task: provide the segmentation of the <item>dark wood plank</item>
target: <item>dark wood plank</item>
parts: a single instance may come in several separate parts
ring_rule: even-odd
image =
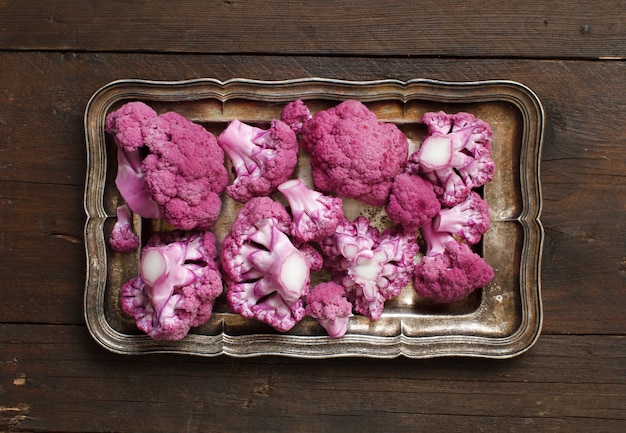
[[[0,309],[0,322],[69,323],[83,323],[82,300],[84,290],[86,265],[83,231],[85,217],[82,206],[83,188],[76,186],[15,182],[0,182],[0,271],[1,293],[5,301]]]
[[[128,357],[111,354],[96,346],[82,326],[0,325],[0,381],[4,389],[0,396],[0,428],[18,431],[115,432],[188,431],[252,432],[373,431],[412,432],[423,429],[438,431],[551,431],[555,432],[588,431],[617,432],[626,427],[626,354],[624,337],[606,337],[544,336],[530,352],[509,361],[476,359],[390,360],[355,359],[305,360],[269,357],[245,359],[223,357],[206,359],[163,355]]]
[[[386,59],[252,56],[220,56],[47,53],[0,53],[0,93],[9,103],[3,106],[1,117],[0,223],[2,227],[0,270],[5,302],[0,303],[0,322],[82,323],[82,286],[84,282],[84,253],[82,249],[82,190],[85,171],[85,150],[82,117],[87,100],[96,89],[114,79],[134,77],[170,80],[204,77],[227,79],[241,76],[268,80],[316,76],[358,80],[422,77],[455,81],[504,78],[520,81],[535,90],[544,103],[548,121],[541,169],[544,203],[543,221],[546,228],[543,268],[543,292],[546,333],[599,333],[622,334],[626,327],[624,290],[626,286],[624,213],[626,200],[626,148],[621,124],[613,119],[626,118],[626,81],[626,63],[610,61],[593,62],[504,60]]]
[[[51,57],[40,53],[4,53],[0,53],[0,93],[2,100],[2,110],[0,116],[0,134],[3,138],[0,157],[2,162],[1,179],[11,182],[23,181],[67,185],[81,185],[84,181],[84,168],[86,161],[84,141],[83,114],[88,97],[97,85],[89,80],[89,65],[78,61],[74,55],[57,53]]]
[[[564,2],[556,7],[550,2],[531,0],[526,2],[469,0],[460,5],[450,2],[404,1],[400,0],[386,1],[325,0],[312,2],[290,1],[279,2],[267,0],[248,1],[232,0],[207,2],[186,0],[176,2],[175,9],[168,0],[145,2],[76,2],[69,0],[51,2],[10,0],[0,3],[0,49],[19,50],[120,51],[153,52],[313,54],[387,56],[391,55],[469,57],[588,58],[626,56],[625,36],[626,5],[617,0],[606,1]]]

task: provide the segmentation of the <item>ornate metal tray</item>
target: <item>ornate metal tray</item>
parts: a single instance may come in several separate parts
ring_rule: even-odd
[[[533,92],[521,84],[509,81],[493,81],[456,83],[417,79],[405,82],[393,80],[358,82],[313,78],[272,82],[238,79],[222,82],[212,79],[171,82],[124,80],[112,82],[95,92],[86,107],[85,118],[87,165],[84,204],[86,213],[85,238],[87,265],[84,309],[87,326],[95,340],[110,351],[123,354],[162,353],[180,353],[208,356],[224,354],[233,356],[278,355],[308,358],[355,356],[386,358],[401,356],[423,358],[449,355],[500,358],[513,357],[529,349],[539,336],[542,320],[540,277],[543,231],[540,220],[541,198],[539,167],[544,119],[541,103]],[[408,286],[399,297],[387,303],[383,317],[375,322],[360,316],[352,316],[347,334],[340,339],[330,339],[313,319],[305,319],[288,333],[279,333],[260,323],[229,312],[225,300],[217,301],[211,322],[195,329],[181,342],[157,342],[138,332],[133,322],[121,314],[118,303],[119,287],[137,273],[139,254],[114,254],[106,242],[114,222],[115,210],[121,199],[114,183],[116,166],[115,143],[103,132],[106,114],[132,99],[144,101],[159,111],[176,111],[217,134],[233,117],[248,122],[266,122],[279,116],[284,103],[301,97],[315,111],[348,99],[360,99],[383,120],[396,123],[412,142],[419,142],[426,130],[418,121],[426,110],[469,111],[491,124],[494,134],[493,149],[496,171],[495,179],[484,187],[483,193],[491,208],[491,228],[482,241],[482,254],[495,270],[495,280],[462,302],[449,305],[437,305],[416,296]],[[225,200],[223,216],[214,228],[219,238],[225,234],[235,211],[234,203]],[[136,219],[135,224],[143,236],[158,228],[160,222]]]

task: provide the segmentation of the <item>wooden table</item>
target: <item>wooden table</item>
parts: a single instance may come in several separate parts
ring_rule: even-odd
[[[626,4],[618,1],[593,2],[503,1],[498,2],[348,1],[212,1],[94,2],[6,0],[0,3],[0,431],[57,432],[172,432],[437,431],[500,432],[504,431],[615,432],[626,430],[626,127]],[[519,81],[535,91],[545,106],[547,121],[541,167],[545,235],[542,282],[545,319],[541,338],[529,352],[509,360],[459,358],[378,360],[353,358],[306,360],[278,357],[236,358],[202,358],[172,355],[122,356],[104,350],[89,336],[82,316],[86,265],[83,232],[85,217],[82,205],[86,162],[83,116],[87,100],[100,86],[120,78],[179,80],[200,77],[273,80],[308,77],[323,77],[358,80],[430,78],[451,81],[502,79]]]

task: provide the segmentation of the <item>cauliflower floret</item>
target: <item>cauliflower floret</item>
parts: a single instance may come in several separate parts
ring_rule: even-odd
[[[127,103],[107,116],[105,130],[114,135],[118,150],[118,170],[115,183],[122,196],[132,211],[145,218],[160,219],[164,218],[176,228],[186,230],[196,229],[203,230],[213,225],[221,210],[221,194],[228,182],[228,175],[224,162],[224,153],[218,145],[215,136],[199,125],[174,112],[158,115],[152,108],[141,102],[137,101]]]
[[[290,178],[297,163],[299,146],[296,135],[287,124],[279,120],[272,121],[268,129],[263,129],[243,123],[234,119],[218,137],[217,141],[229,158],[233,166],[235,177],[231,185],[226,188],[227,194],[235,200],[244,203],[254,197],[268,196],[276,191],[278,186]]]
[[[222,244],[221,263],[228,291],[227,299],[232,310],[247,318],[255,318],[270,325],[281,332],[291,329],[305,314],[303,299],[309,291],[311,265],[309,255],[301,251],[293,244],[288,236],[291,219],[285,208],[279,203],[268,197],[254,197],[241,208]]]
[[[344,335],[347,331],[350,316],[352,312],[352,305],[348,300],[343,286],[333,281],[318,284],[312,288],[306,298],[306,313],[317,321],[325,329],[331,338],[338,338]]]
[[[146,182],[155,201],[163,207],[166,219],[174,226],[182,230],[206,229],[212,226],[219,216],[221,209],[221,193],[227,185],[228,177],[224,162],[224,153],[217,144],[215,136],[199,125],[174,112],[168,112],[148,121],[144,125],[144,141],[150,152],[142,161],[142,170],[145,174]]]
[[[323,193],[334,193],[342,197],[353,198],[373,206],[383,206],[387,201],[394,177],[404,169],[408,155],[408,141],[402,132],[393,124],[379,121],[375,114],[362,103],[355,100],[348,100],[328,109],[317,113],[302,126],[301,143],[304,149],[311,153],[311,169],[315,188]]]
[[[428,224],[422,227],[422,234],[427,244],[427,251],[422,259],[415,267],[413,282],[416,293],[439,303],[449,303],[459,301],[465,298],[476,289],[486,286],[494,277],[493,269],[488,265],[484,259],[470,249],[468,245],[455,239],[450,233],[433,231],[432,225]]]
[[[287,124],[297,135],[301,134],[304,124],[312,118],[312,115],[309,109],[302,100],[294,100],[296,101],[289,102],[283,109],[281,113],[281,120]]]
[[[278,188],[280,192],[284,195],[288,202],[293,221],[291,228],[291,233],[294,238],[301,242],[319,241],[333,234],[338,225],[345,219],[341,198],[328,196],[322,194],[307,187],[301,180],[294,179],[281,184]]]
[[[193,233],[177,231],[168,233],[155,233],[141,252],[140,275],[124,284],[121,289],[121,308],[125,314],[135,319],[138,328],[155,340],[181,340],[191,329],[210,320],[215,299],[223,292],[222,280],[216,260],[217,252],[216,237],[210,232]]]
[[[431,221],[437,214],[441,208],[440,203],[434,191],[432,184],[428,181],[419,176],[406,173],[401,173],[395,177],[392,186],[390,197],[386,207],[386,211],[391,220],[401,225],[407,230],[414,231],[423,225]]]
[[[490,216],[488,204],[476,192],[472,191],[465,200],[450,208],[441,209],[432,221],[434,230],[441,232],[448,232],[464,238],[467,243],[472,245],[478,243],[490,227]]]
[[[462,112],[455,114],[449,114],[442,111],[435,113],[430,112],[423,115],[422,122],[427,125],[429,133],[418,150],[411,155],[407,169],[410,173],[419,174],[432,182],[436,193],[443,205],[453,206],[464,200],[473,188],[479,187],[492,180],[495,167],[491,154],[492,130],[488,124],[469,113]]]
[[[131,252],[137,249],[140,244],[139,238],[132,228],[132,215],[128,205],[124,204],[117,207],[117,219],[112,230],[111,235],[109,239],[109,243],[114,251],[125,253]]]
[[[346,221],[338,227],[334,235],[320,244],[320,248],[325,256],[327,267],[336,281],[344,287],[348,298],[353,305],[356,312],[375,320],[379,319],[383,311],[385,301],[399,295],[403,287],[409,283],[414,269],[414,259],[418,251],[416,234],[392,228],[381,232],[370,224],[366,217],[360,216],[354,221]]]

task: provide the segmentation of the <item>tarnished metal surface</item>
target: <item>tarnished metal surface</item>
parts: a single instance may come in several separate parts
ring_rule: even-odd
[[[102,346],[116,353],[135,354],[157,352],[183,353],[207,356],[226,354],[234,356],[281,355],[307,358],[349,356],[422,358],[448,355],[502,358],[516,356],[532,346],[540,333],[542,318],[540,291],[540,271],[543,231],[539,218],[541,210],[539,164],[544,118],[541,104],[532,91],[519,83],[504,81],[450,83],[427,80],[354,82],[313,78],[276,82],[268,82],[240,79],[225,82],[209,79],[175,82],[153,82],[141,80],[122,80],[111,83],[96,91],[86,108],[85,123],[88,158],[84,204],[87,216],[85,231],[87,266],[84,309],[86,321],[92,335]],[[104,121],[107,113],[132,100],[144,101],[160,112],[174,110],[218,134],[234,117],[246,122],[262,123],[278,117],[285,103],[298,98],[305,99],[313,112],[346,99],[358,99],[365,103],[383,120],[396,123],[416,146],[426,131],[419,121],[424,112],[437,110],[470,112],[488,122],[493,130],[493,155],[496,165],[495,179],[484,187],[483,193],[490,206],[492,227],[483,239],[482,254],[495,271],[494,281],[462,302],[449,305],[438,305],[415,295],[412,287],[407,286],[399,297],[387,303],[383,316],[376,323],[359,316],[352,316],[347,334],[339,339],[330,339],[316,322],[307,318],[286,334],[277,333],[265,325],[229,312],[223,297],[216,305],[212,319],[179,342],[155,342],[137,331],[133,322],[120,313],[118,300],[120,285],[137,274],[139,253],[124,255],[112,253],[106,243],[120,198],[115,186],[115,144],[104,134]],[[221,240],[240,206],[225,196],[222,215],[213,229]],[[384,211],[347,204],[351,213],[363,212],[380,226],[386,224]],[[143,237],[162,227],[163,222],[135,219]],[[305,177],[307,162],[302,160],[296,175]]]

